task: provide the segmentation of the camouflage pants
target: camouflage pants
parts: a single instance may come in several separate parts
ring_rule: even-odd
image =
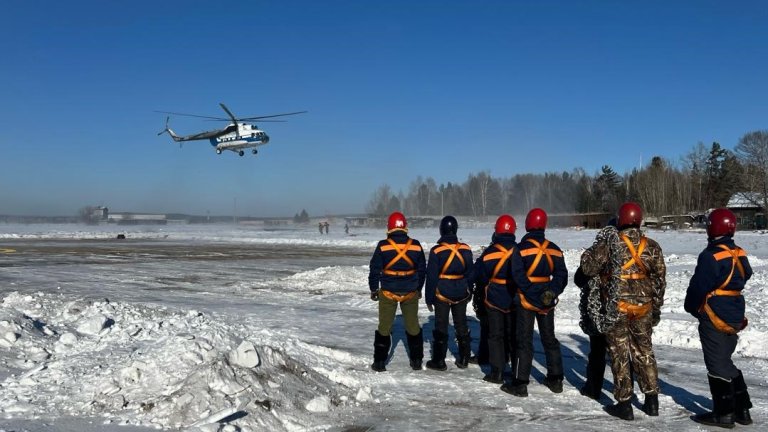
[[[642,317],[630,321],[625,314],[619,313],[619,319],[615,325],[606,335],[611,362],[614,384],[614,398],[620,402],[630,400],[633,394],[633,386],[630,367],[632,368],[641,390],[644,394],[658,394],[658,374],[656,361],[652,346],[652,314],[649,313]]]
[[[395,320],[397,309],[399,304],[402,313],[404,324],[407,334],[414,336],[419,334],[421,330],[418,319],[418,311],[420,295],[400,303],[380,295],[378,302],[379,310],[379,321],[378,330],[381,335],[386,336],[390,335],[391,330]]]

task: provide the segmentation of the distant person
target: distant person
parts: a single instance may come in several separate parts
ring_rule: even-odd
[[[322,235],[323,234],[324,226],[322,222],[319,222],[318,226],[320,234]]]
[[[534,321],[537,325],[540,340],[545,352],[547,373],[544,383],[553,393],[563,392],[563,365],[560,344],[555,335],[555,308],[558,302],[558,298],[568,283],[568,273],[561,249],[556,244],[545,238],[545,231],[547,223],[547,214],[543,209],[535,208],[528,213],[525,223],[526,234],[520,241],[518,245],[525,269],[526,283],[518,287],[515,297],[516,315],[516,346],[513,364],[513,378],[511,386],[505,386],[504,390],[515,396],[528,397],[527,387],[533,360],[533,341]]]
[[[466,307],[471,298],[470,281],[472,272],[473,260],[471,247],[459,241],[457,236],[458,222],[454,216],[445,216],[441,221],[439,229],[440,235],[437,245],[431,249],[427,266],[425,298],[428,309],[435,312],[435,324],[433,332],[433,342],[432,359],[427,362],[427,368],[442,371],[447,369],[445,361],[448,344],[448,327],[449,313],[452,317],[459,351],[456,367],[467,368],[471,352],[469,330],[466,321]]]
[[[618,214],[618,232],[612,232],[589,248],[581,256],[581,267],[584,274],[589,277],[597,276],[608,266],[617,277],[616,282],[606,294],[606,312],[602,330],[605,334],[611,358],[611,367],[613,375],[615,404],[606,408],[607,413],[624,420],[634,420],[634,415],[631,403],[633,393],[632,368],[645,398],[642,409],[648,416],[658,416],[658,370],[652,343],[653,327],[659,323],[666,285],[666,268],[662,251],[657,242],[645,236],[640,229],[642,221],[642,210],[638,204],[629,201],[620,207]]]
[[[481,264],[474,269],[476,287],[482,287],[485,293],[484,305],[486,309],[489,335],[488,340],[489,362],[491,366],[490,373],[484,376],[483,380],[496,384],[503,384],[503,373],[509,361],[510,354],[514,353],[515,327],[515,310],[512,293],[516,291],[518,285],[513,278],[523,278],[525,274],[522,260],[515,239],[516,222],[511,215],[502,215],[496,221],[495,228],[494,243],[483,251],[481,258]]]
[[[344,230],[346,235],[347,234],[348,236],[349,232],[349,225],[345,223]]]
[[[746,283],[753,274],[746,252],[735,244],[733,239],[736,229],[736,217],[730,210],[722,208],[711,212],[707,220],[708,245],[698,257],[698,261],[687,291],[684,305],[686,310],[700,321],[698,328],[713,401],[713,411],[696,415],[691,419],[702,424],[733,429],[735,422],[745,426],[753,422],[749,410],[752,405],[742,373],[734,364],[731,358],[738,341],[738,332],[746,328],[745,301],[742,292]]]
[[[378,372],[386,371],[385,365],[391,346],[391,331],[399,303],[405,327],[410,363],[412,370],[421,370],[423,357],[423,338],[418,319],[418,309],[421,290],[425,281],[426,262],[423,250],[418,240],[408,237],[407,220],[401,212],[393,212],[388,218],[386,239],[379,241],[370,262],[369,283],[371,299],[378,302],[379,320],[378,328],[375,332],[374,347],[374,360],[371,368]]]
[[[325,229],[325,233],[328,234],[329,234],[329,224],[330,226],[329,222],[325,222],[324,225]]]

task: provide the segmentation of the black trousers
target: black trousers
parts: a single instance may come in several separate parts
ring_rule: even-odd
[[[505,313],[495,309],[488,308],[487,312],[488,326],[489,333],[488,338],[489,362],[493,370],[497,370],[503,372],[505,368],[511,353],[514,353],[515,342],[515,311]]]
[[[468,301],[463,301],[452,305],[438,300],[434,305],[435,313],[435,330],[444,334],[448,333],[449,312],[452,315],[455,332],[457,338],[468,335],[469,332],[466,320],[466,310]]]
[[[598,395],[602,389],[606,366],[606,360],[607,344],[605,336],[601,334],[599,335],[590,335],[590,350],[588,357],[586,376],[586,381],[585,385],[592,395]]]
[[[731,358],[738,341],[738,335],[730,335],[717,330],[707,316],[700,318],[700,320],[698,328],[706,367],[709,374],[727,380],[731,380],[741,374],[740,370],[736,368]]]
[[[533,359],[533,327],[535,321],[538,326],[541,342],[545,352],[547,368],[547,377],[563,379],[563,371],[562,356],[559,342],[555,336],[554,327],[554,308],[545,315],[519,307],[516,314],[516,342],[515,357],[513,365],[515,382],[528,383]]]

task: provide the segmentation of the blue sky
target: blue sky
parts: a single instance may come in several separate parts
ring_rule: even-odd
[[[373,191],[383,183],[404,191],[417,175],[461,183],[469,173],[487,169],[495,176],[584,168],[590,174],[606,163],[621,173],[658,154],[676,161],[700,141],[732,148],[744,133],[768,127],[768,3],[761,1],[384,1],[285,1],[176,2],[30,1],[5,3],[0,19],[0,214],[74,215],[81,206],[105,204],[115,211],[133,211],[232,214],[261,216],[292,215],[304,208],[312,215],[362,212]],[[309,110],[287,122],[259,124],[272,138],[257,156],[216,155],[207,141],[188,143],[181,149],[166,136],[156,136],[166,120],[160,110],[219,116],[222,101],[240,117]],[[189,134],[212,128],[214,123],[174,116],[170,124],[178,133]]]

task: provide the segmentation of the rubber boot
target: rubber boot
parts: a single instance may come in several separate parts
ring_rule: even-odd
[[[553,393],[563,393],[563,375],[553,375],[551,376],[547,376],[544,380],[544,385],[548,387]]]
[[[644,402],[642,409],[648,416],[659,416],[659,409],[658,394],[646,394]]]
[[[463,369],[468,367],[469,359],[471,354],[470,339],[470,333],[457,337],[457,341],[459,352],[458,358],[456,362],[456,366]]]
[[[741,372],[739,372],[739,375],[733,379],[735,412],[734,410],[734,421],[742,425],[748,425],[753,424],[749,410],[753,406],[751,402],[750,397],[747,391],[747,387]]]
[[[634,420],[634,415],[632,406],[630,400],[626,400],[607,407],[605,408],[606,412],[615,417],[625,420],[629,421]]]
[[[423,350],[423,334],[420,329],[418,335],[411,335],[406,332],[407,337],[407,341],[409,349],[409,353],[410,365],[413,370],[422,370]]]
[[[501,390],[514,396],[521,397],[528,397],[527,386],[528,382],[514,380],[509,384],[505,384],[501,386]]]
[[[433,331],[433,340],[432,359],[426,363],[427,368],[434,370],[443,371],[448,370],[445,362],[445,358],[447,351],[447,334],[434,330]]]
[[[721,378],[708,375],[708,378],[713,400],[713,411],[692,416],[692,420],[698,423],[725,428],[734,428],[734,397],[733,382],[725,380]]]
[[[503,381],[502,371],[496,368],[492,367],[490,373],[484,376],[483,379],[484,381],[489,382],[495,384],[501,384],[505,381]]]
[[[375,333],[374,346],[374,361],[370,368],[377,372],[382,372],[386,371],[385,365],[391,345],[391,335],[383,336],[376,329]]]

